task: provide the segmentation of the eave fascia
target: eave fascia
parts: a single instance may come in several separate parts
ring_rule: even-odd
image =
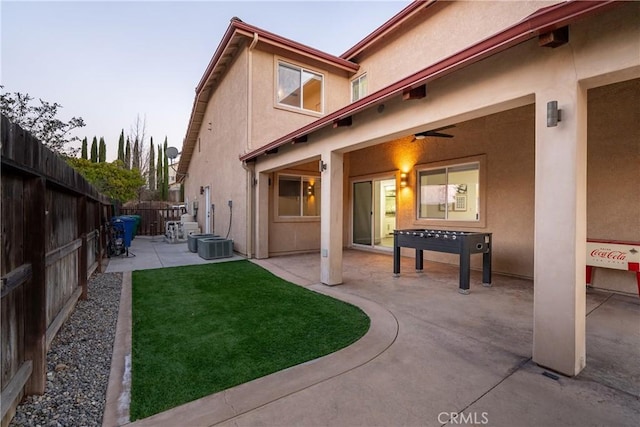
[[[420,12],[438,1],[439,0],[418,0],[411,3],[359,42],[341,55],[340,58],[350,60],[352,59],[377,42],[377,41],[391,33],[403,23]]]
[[[360,68],[359,64],[350,61],[327,53],[303,44],[294,41],[251,25],[245,23],[241,21],[233,22],[239,33],[251,38],[257,33],[259,41],[281,49],[295,53],[311,59],[345,71],[352,74],[356,73]]]
[[[403,91],[419,85],[428,83],[466,67],[554,29],[568,25],[580,19],[606,10],[621,2],[613,0],[602,0],[598,1],[570,1],[544,8],[508,28],[403,79],[371,94],[259,148],[239,156],[241,161],[249,161],[267,152],[332,124],[336,121],[363,111],[370,107],[377,105],[395,96],[402,95]]]

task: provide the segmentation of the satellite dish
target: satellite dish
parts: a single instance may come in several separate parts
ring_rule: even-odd
[[[179,153],[177,148],[173,147],[168,147],[166,150],[166,154],[169,159],[175,159],[178,155]]]

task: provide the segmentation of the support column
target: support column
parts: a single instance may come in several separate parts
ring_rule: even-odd
[[[559,76],[557,85],[539,90],[536,95],[535,200],[534,293],[534,323],[533,362],[569,376],[577,375],[585,366],[586,360],[585,338],[586,312],[585,265],[586,235],[587,100],[586,91],[568,71],[566,76]],[[561,120],[556,127],[547,127],[547,102],[557,100],[561,115]]]
[[[342,283],[342,258],[343,236],[343,154],[334,152],[322,153],[322,161],[326,168],[322,173],[321,180],[321,283],[328,285],[337,285]]]
[[[256,173],[257,182],[255,192],[256,196],[255,207],[255,257],[259,259],[269,258],[269,196],[270,174],[266,173]]]

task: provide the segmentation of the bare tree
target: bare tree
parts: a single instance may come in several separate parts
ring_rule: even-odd
[[[149,165],[149,150],[147,142],[146,127],[146,115],[141,119],[140,114],[138,114],[134,122],[131,126],[128,134],[129,140],[133,142],[135,147],[136,141],[138,145],[138,150],[133,150],[132,155],[131,163],[138,166],[141,175],[148,181]]]

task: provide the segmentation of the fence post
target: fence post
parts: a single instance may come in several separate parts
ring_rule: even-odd
[[[88,271],[87,258],[87,235],[86,231],[87,225],[87,200],[85,195],[78,198],[78,207],[77,230],[79,237],[83,240],[79,250],[78,269],[78,284],[82,290],[80,297],[81,300],[86,300],[88,296],[88,291],[87,287],[88,283],[87,276]]]
[[[97,257],[98,267],[98,272],[103,273],[102,265],[102,261],[104,253],[102,233],[103,233],[102,224],[101,218],[102,204],[99,200],[96,203],[94,219],[93,218],[94,228],[98,234],[95,237],[97,243],[98,249]]]
[[[25,360],[32,360],[32,373],[25,387],[26,394],[43,394],[45,390],[47,366],[46,359],[46,266],[45,262],[46,248],[46,188],[45,179],[40,177],[24,181],[24,209],[26,228],[25,226],[24,245],[25,261],[32,264],[32,277],[25,290]]]

